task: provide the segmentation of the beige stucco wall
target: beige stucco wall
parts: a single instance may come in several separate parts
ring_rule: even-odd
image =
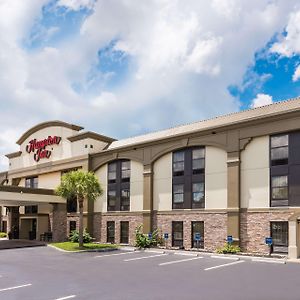
[[[140,163],[135,161],[131,161],[131,165],[130,186],[130,211],[135,211],[133,212],[142,211],[143,209],[143,164]]]
[[[103,190],[103,192],[102,196],[97,199],[94,204],[94,212],[107,212],[107,164],[104,165],[95,172],[95,174],[98,178],[100,183]]]
[[[154,163],[153,172],[153,210],[164,211],[172,210],[172,153],[168,153],[160,158]]]
[[[269,139],[268,135],[263,137],[259,137],[254,139],[247,145],[245,150],[241,154],[241,208],[264,208],[269,207],[269,175],[270,177],[269,168]]]
[[[42,174],[38,176],[38,186],[39,188],[54,189],[60,184],[61,180],[61,172],[51,172],[53,173]]]
[[[216,147],[206,146],[205,177],[205,209],[222,209],[227,207],[227,152]],[[168,210],[172,210],[172,153],[169,153],[157,160],[154,165],[153,196],[153,204],[154,210],[164,211]]]
[[[226,151],[215,147],[207,146],[205,156],[205,209],[223,209],[227,208],[227,155]]]

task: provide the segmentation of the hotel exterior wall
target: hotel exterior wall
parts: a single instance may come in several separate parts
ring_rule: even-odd
[[[205,168],[205,209],[227,209],[227,152],[216,147],[208,146],[206,147]],[[167,211],[172,210],[172,153],[168,153],[157,160],[154,164],[153,194],[153,209],[159,211]]]
[[[169,233],[169,237],[168,244],[169,248],[172,244],[172,221],[183,221],[183,232],[184,238],[183,245],[185,249],[191,249],[192,245],[192,236],[191,221],[204,221],[204,249],[208,251],[214,251],[218,248],[223,246],[226,240],[227,232],[227,216],[226,212],[215,212],[187,211],[176,211],[172,212],[157,212],[155,218],[156,228],[162,233]]]
[[[208,146],[206,147],[205,168],[205,209],[226,209],[227,207],[227,154],[224,150],[214,147]]]
[[[241,152],[241,208],[265,208],[269,207],[270,195],[270,190],[269,151],[269,136],[264,136],[255,138],[246,146],[245,150]]]
[[[277,210],[273,209],[271,210],[267,209],[265,210],[243,210],[240,216],[240,244],[242,252],[265,254],[269,254],[269,249],[265,242],[265,238],[271,236],[270,227],[270,223],[278,221],[287,221],[295,213],[287,209]]]
[[[105,164],[95,172],[96,177],[97,176],[103,190],[103,194],[97,199],[96,200],[94,204],[94,212],[107,212],[107,164]]]

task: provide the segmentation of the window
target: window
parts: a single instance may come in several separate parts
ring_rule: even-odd
[[[70,221],[69,224],[69,231],[71,234],[71,232],[76,230],[76,221]]]
[[[77,200],[76,196],[72,196],[68,198],[67,201],[67,212],[70,213],[76,213],[77,211]]]
[[[175,185],[173,185],[173,202],[174,204],[183,203],[184,201],[184,185],[182,184],[177,185],[179,184]]]
[[[31,178],[26,178],[25,181],[25,187],[28,188],[38,188],[38,177],[29,177]]]
[[[108,211],[129,211],[130,209],[130,160],[118,160],[108,164],[108,178],[107,207]]]
[[[120,228],[121,232],[120,237],[120,243],[124,244],[128,244],[129,242],[129,222],[127,221],[121,221],[120,224]]]
[[[120,210],[123,211],[129,211],[130,207],[130,191],[127,189],[122,189],[121,192],[121,203]]]
[[[289,176],[286,175],[282,176],[272,176],[271,179],[271,206],[288,206],[288,177]]]
[[[107,224],[107,243],[110,243],[114,244],[115,242],[115,222],[113,221],[108,221]]]
[[[273,239],[272,252],[275,253],[288,253],[288,222],[271,222],[271,235]]]
[[[276,136],[272,136],[271,139],[271,164],[272,166],[289,164],[288,163],[288,158],[289,146],[288,148],[289,143],[289,139],[288,135],[280,135]]]
[[[185,152],[183,151],[178,151],[173,153],[173,176],[180,176],[184,175],[184,160]]]
[[[202,221],[194,221],[191,223],[192,227],[192,248],[198,248],[203,249],[204,247],[204,222]],[[199,235],[200,233],[200,241],[198,242],[196,238],[197,233]]]
[[[129,182],[130,180],[130,161],[122,161],[121,164],[121,181],[124,182]]]
[[[109,190],[108,193],[108,208],[107,206],[108,211],[112,211],[116,210],[116,190]]]
[[[116,183],[117,171],[117,163],[110,163],[108,166],[108,183]]]
[[[38,210],[38,206],[36,205],[32,205],[34,206],[25,206],[25,214],[37,214]]]
[[[172,246],[175,247],[183,248],[183,222],[181,221],[173,221],[172,224]]]
[[[204,173],[205,163],[205,152],[204,148],[198,148],[200,149],[196,149],[192,150],[192,164],[193,174],[199,174]]]
[[[203,208],[205,207],[205,147],[193,147],[192,148],[188,148],[179,151],[173,152],[173,206],[172,204],[173,209],[180,209]]]

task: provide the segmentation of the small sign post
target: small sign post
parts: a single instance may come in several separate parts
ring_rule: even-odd
[[[152,239],[152,233],[150,231],[148,234],[148,237],[151,241]]]
[[[168,240],[169,238],[169,234],[168,233],[164,233],[164,237],[166,249],[167,249]]]
[[[231,245],[233,242],[233,238],[230,234],[228,237],[227,235],[227,243]]]
[[[269,256],[271,256],[271,252],[273,243],[273,241],[272,237],[267,237],[265,238],[265,242],[269,247]]]
[[[197,232],[195,234],[195,238],[197,245],[197,249],[198,251],[200,247],[201,235],[201,234]]]

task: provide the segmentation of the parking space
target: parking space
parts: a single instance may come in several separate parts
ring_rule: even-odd
[[[298,300],[300,291],[298,282],[300,277],[300,265],[291,263],[283,264],[253,261],[249,258],[224,257],[201,253],[195,253],[163,251],[120,251],[105,253],[64,253],[48,247],[27,249],[3,250],[0,257],[0,299],[56,300],[73,299],[167,299],[222,299],[226,298],[235,299],[275,299]]]

